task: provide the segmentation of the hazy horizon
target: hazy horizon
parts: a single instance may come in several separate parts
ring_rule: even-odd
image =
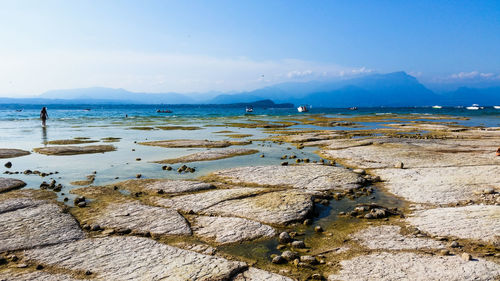
[[[416,3],[330,1],[305,4],[299,1],[262,1],[242,2],[220,1],[201,2],[191,1],[151,1],[144,3],[121,1],[5,1],[0,12],[0,37],[4,39],[0,47],[0,97],[25,97],[37,95],[50,90],[98,87],[121,88],[134,92],[159,93],[199,93],[214,92],[231,93],[247,91],[285,82],[303,82],[317,80],[345,79],[366,74],[405,71],[433,90],[450,90],[461,86],[484,87],[500,84],[500,39],[498,32],[500,25],[500,1],[469,2],[423,1]]]

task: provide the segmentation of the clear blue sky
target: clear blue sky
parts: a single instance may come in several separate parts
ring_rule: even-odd
[[[39,93],[51,89],[98,86],[121,87],[132,90],[157,92],[176,91],[183,92],[216,90],[221,91],[244,90],[290,80],[325,79],[371,72],[381,73],[404,70],[424,81],[434,82],[467,79],[500,79],[500,1],[288,1],[39,1],[0,1],[0,60],[0,95]]]

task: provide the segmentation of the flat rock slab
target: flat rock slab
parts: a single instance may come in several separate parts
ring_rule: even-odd
[[[269,281],[293,281],[295,280],[284,276],[273,273],[259,269],[251,267],[246,271],[237,275],[233,280],[234,281],[264,281],[262,280]]]
[[[82,240],[71,243],[24,251],[27,260],[40,263],[70,271],[93,271],[93,277],[99,280],[170,280],[174,281],[185,280],[230,280],[232,276],[246,268],[246,263],[229,261],[225,259],[201,254],[173,247],[145,238],[127,236],[129,237],[112,237]]]
[[[277,232],[272,227],[253,221],[241,218],[229,217],[220,217],[216,216],[212,217],[205,216],[201,216],[194,219],[193,228],[194,234],[205,240],[212,241],[221,244],[232,243],[244,241],[248,241],[256,239],[273,237]]]
[[[228,149],[223,149],[209,150],[195,153],[184,156],[177,158],[161,160],[162,161],[156,161],[156,163],[164,163],[168,164],[181,163],[185,163],[201,161],[208,161],[229,158],[238,156],[247,155],[253,154],[259,151],[254,149],[232,148],[226,148]]]
[[[261,195],[238,199],[224,201],[209,208],[202,212],[212,215],[233,216],[245,218],[265,223],[279,225],[284,225],[289,223],[303,220],[313,209],[313,204],[311,196],[300,191],[296,190],[286,190],[288,191],[266,193]]]
[[[231,189],[226,189],[214,190],[193,194],[177,196],[172,198],[155,198],[153,202],[161,206],[168,207],[188,213],[192,212],[199,213],[204,210],[221,202],[232,199],[241,198],[261,193],[267,190],[263,188],[235,188]]]
[[[496,157],[494,153],[499,145],[494,146],[489,140],[477,140],[473,141],[469,140],[416,140],[390,139],[384,139],[374,140],[372,145],[366,145],[354,146],[356,142],[350,147],[343,149],[328,149],[322,150],[322,154],[330,158],[339,159],[343,162],[349,165],[365,169],[370,168],[392,168],[398,163],[403,162],[406,168],[435,167],[462,166],[479,165],[500,165],[500,157]]]
[[[172,209],[150,206],[137,202],[127,202],[123,203],[111,203],[96,217],[90,220],[104,228],[121,229],[129,229],[135,232],[142,233],[149,232],[158,235],[191,235],[191,230],[186,221],[178,212]]]
[[[13,158],[28,155],[31,153],[28,151],[23,150],[19,149],[14,149],[0,148],[0,159],[5,158]]]
[[[311,164],[306,165],[282,166],[265,166],[243,167],[228,169],[215,172],[212,175],[223,181],[235,184],[243,184],[267,186],[287,186],[299,189],[304,189],[317,191],[330,190],[347,189],[360,186],[364,179],[360,176],[347,169],[334,166]]]
[[[3,192],[8,191],[26,186],[26,183],[23,181],[16,179],[8,178],[4,178],[0,177],[0,193]]]
[[[57,205],[48,201],[24,198],[14,198],[1,201],[0,206],[0,252],[11,250],[27,249],[40,246],[62,243],[84,238],[84,234],[75,220],[71,215],[62,212],[62,209]]]
[[[201,148],[221,148],[228,147],[232,145],[247,145],[252,143],[249,141],[220,141],[198,140],[193,140],[184,139],[180,140],[168,140],[160,141],[144,142],[138,143],[143,145],[156,146],[170,148],[196,148],[194,147]]]
[[[379,169],[373,172],[380,176],[382,180],[386,181],[385,186],[391,193],[403,197],[409,201],[417,203],[446,204],[473,199],[475,191],[490,187],[500,186],[500,165],[488,165],[486,166],[471,166],[449,167],[427,168],[395,169]]]
[[[116,147],[112,145],[90,145],[88,146],[54,146],[50,147],[34,148],[33,150],[38,153],[48,155],[70,155],[85,154],[102,153],[116,150]]]
[[[356,257],[350,260],[344,260],[340,262],[342,268],[339,274],[329,275],[328,280],[392,280],[451,280],[455,281],[468,280],[493,280],[500,275],[500,265],[495,263],[483,260],[465,261],[459,256],[433,256],[410,253],[392,253],[382,252]]]
[[[353,238],[365,246],[371,249],[392,250],[405,250],[428,249],[441,249],[446,246],[442,243],[431,239],[410,237],[401,235],[399,226],[393,226],[386,225],[382,226],[371,227],[362,230],[353,235]]]
[[[122,187],[131,191],[135,191],[158,194],[159,192],[165,194],[176,194],[189,192],[193,192],[211,189],[216,187],[212,184],[199,181],[183,180],[170,180],[166,179],[158,180],[152,180],[149,179],[145,180],[130,180],[116,184]]]
[[[439,208],[420,211],[416,211],[411,217],[407,218],[407,221],[416,227],[421,230],[437,236],[451,236],[466,239],[470,239],[491,242],[495,242],[500,240],[500,206],[488,205],[470,205],[472,206],[459,207]]]
[[[17,270],[10,270],[12,269],[0,272],[0,280],[13,281],[30,281],[34,280],[39,281],[83,281],[89,279],[76,279],[66,274],[57,274],[41,271]]]

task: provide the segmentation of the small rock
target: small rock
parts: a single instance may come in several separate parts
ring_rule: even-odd
[[[288,164],[288,162],[284,161],[285,162],[281,162],[282,167],[283,166],[287,166]]]
[[[278,250],[282,250],[282,249],[286,248],[286,245],[280,244],[275,248]]]
[[[303,223],[304,225],[308,225],[312,224],[312,220],[310,219],[305,219]]]
[[[322,275],[318,273],[315,273],[311,275],[311,278],[314,280],[321,280],[323,279]]]
[[[355,173],[361,175],[365,175],[366,173],[366,171],[362,169],[353,169],[355,170],[351,170]]]
[[[136,161],[141,161],[141,158],[136,158]]]
[[[494,194],[495,192],[496,191],[492,188],[487,188],[483,190],[483,193],[486,194]]]
[[[446,249],[440,251],[440,253],[441,255],[446,256],[450,254],[449,250],[444,250]]]
[[[115,233],[115,230],[113,229],[104,229],[106,230],[102,231],[102,234],[107,235],[111,235]]]
[[[463,260],[468,261],[472,260],[472,256],[471,255],[467,253],[463,253],[461,256]]]
[[[7,168],[11,168],[12,167],[12,163],[10,161],[4,164],[6,165],[3,165]]]
[[[265,157],[264,154],[261,154],[260,157],[263,158]]]
[[[82,208],[86,206],[86,202],[84,201],[80,202],[78,202],[77,205],[78,207]]]
[[[298,241],[293,241],[292,243],[292,247],[296,248],[300,248],[301,249],[306,247],[305,243],[303,241],[297,240]]]
[[[85,275],[90,275],[93,273],[89,270],[88,269],[85,273]]]
[[[97,224],[93,224],[95,225],[91,225],[91,230],[93,231],[97,231],[101,230],[101,227]]]
[[[279,238],[279,242],[281,243],[285,243],[283,244],[289,243],[292,239],[289,234],[288,232],[283,232],[281,234],[280,232]]]
[[[316,226],[314,229],[315,232],[323,232],[323,228],[320,226]]]
[[[292,261],[298,258],[299,257],[297,253],[290,251],[284,251],[281,256],[282,257],[288,261]]]
[[[272,263],[277,264],[282,264],[286,262],[286,260],[281,256],[277,256],[272,259]]]
[[[136,174],[136,178],[141,178],[143,176],[140,174]]]
[[[19,264],[15,267],[20,268],[26,268],[29,266],[27,264],[23,263]]]
[[[42,270],[44,267],[42,265],[38,264],[36,267],[36,270]]]
[[[318,262],[315,257],[307,255],[305,255],[300,257],[300,261],[305,263],[313,265],[318,263]]]
[[[450,243],[449,246],[449,247],[454,248],[460,247],[459,246],[458,242],[454,241]]]
[[[396,164],[395,167],[396,168],[404,169],[404,163],[402,162],[400,162]]]

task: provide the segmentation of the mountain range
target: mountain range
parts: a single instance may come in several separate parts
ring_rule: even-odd
[[[287,103],[312,105],[316,107],[375,107],[382,106],[391,107],[443,105],[447,106],[468,105],[475,103],[483,105],[500,105],[500,87],[478,88],[461,87],[451,92],[437,93],[427,88],[414,77],[404,72],[395,72],[386,74],[373,74],[355,78],[335,81],[325,81],[295,82],[283,83],[251,91],[228,94],[209,93],[196,95],[190,94],[169,93],[159,94],[131,92],[123,89],[114,89],[101,87],[48,91],[36,97],[20,99],[16,98],[0,98],[0,103],[69,104],[79,103],[94,104],[220,104],[249,103],[269,99],[278,103]]]

